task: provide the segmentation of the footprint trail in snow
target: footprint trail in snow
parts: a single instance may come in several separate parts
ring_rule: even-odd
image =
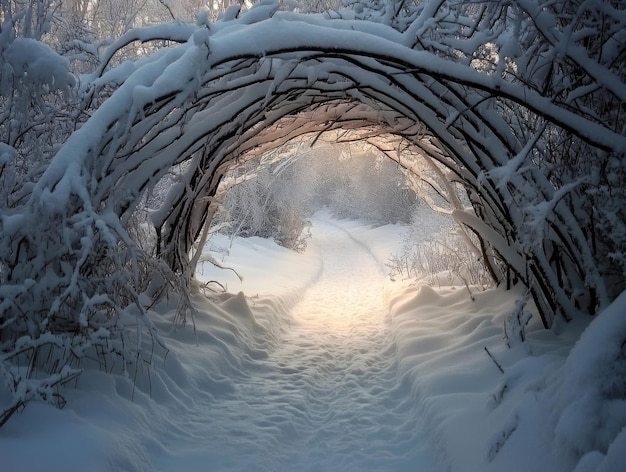
[[[342,229],[327,222],[316,221],[311,244],[318,244],[324,268],[317,282],[308,288],[302,300],[294,309],[293,320],[268,358],[258,361],[247,378],[237,381],[234,393],[216,398],[208,407],[210,413],[196,432],[197,437],[205,437],[205,449],[201,455],[210,458],[205,470],[293,471],[437,471],[434,455],[428,449],[428,439],[420,424],[419,412],[408,383],[402,383],[397,374],[395,346],[389,330],[383,297],[384,271],[372,255]]]

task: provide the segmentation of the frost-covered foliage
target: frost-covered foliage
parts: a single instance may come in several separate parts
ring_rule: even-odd
[[[245,237],[256,236],[274,240],[282,246],[301,252],[306,248],[308,219],[312,213],[310,202],[313,183],[295,170],[294,165],[286,166],[282,163],[261,166],[258,161],[250,161],[228,175],[228,179],[234,179],[234,184],[228,192],[220,209],[218,218],[213,219],[214,232],[218,227],[224,233],[232,237],[239,236]]]
[[[0,403],[0,425],[4,424],[12,414],[32,399],[39,399],[60,405],[64,402],[56,389],[59,385],[75,378],[79,371],[70,365],[71,349],[82,350],[85,340],[77,338],[70,340],[52,334],[57,328],[37,306],[40,288],[34,280],[37,272],[21,265],[26,246],[34,243],[32,239],[17,236],[31,221],[21,210],[33,185],[51,158],[57,144],[63,141],[71,131],[72,121],[71,114],[66,107],[70,102],[75,80],[69,70],[69,62],[40,40],[50,23],[50,16],[44,3],[38,6],[14,11],[10,2],[3,2],[0,29],[0,167],[0,228],[2,240],[0,251],[0,366],[3,382],[2,395],[8,387],[8,400]],[[44,284],[57,285],[55,278],[42,277]],[[38,371],[42,363],[50,367],[42,376]],[[45,257],[54,258],[55,254],[54,247]],[[44,313],[52,309],[47,298]],[[18,285],[11,283],[16,279],[22,279]],[[39,253],[44,256],[44,246]]]
[[[353,156],[348,145],[329,145],[322,148],[286,151],[287,157],[277,158],[252,159],[229,173],[224,180],[220,192],[228,190],[217,216],[213,221],[213,231],[219,230],[224,233],[246,237],[257,236],[274,239],[279,244],[301,252],[306,246],[308,220],[315,211],[327,206],[336,217],[358,219],[380,225],[390,223],[409,222],[416,198],[396,164],[382,156],[367,153]]]
[[[434,211],[423,204],[414,209],[411,220],[403,237],[403,244],[399,251],[390,255],[386,264],[390,271],[389,275],[393,280],[418,279],[432,286],[438,286],[442,284],[457,283],[464,284],[471,298],[475,290],[481,291],[493,286],[495,282],[488,270],[478,249],[476,238],[466,235],[449,215],[432,213]],[[468,236],[471,240],[467,241]]]
[[[166,267],[170,275],[151,285],[150,296],[173,283],[187,289],[191,274],[189,254],[213,212],[218,185],[230,165],[307,135],[335,132],[337,140],[368,142],[409,170],[414,156],[433,161],[454,219],[475,234],[491,276],[503,282],[499,264],[527,286],[546,327],[559,315],[568,318],[597,312],[624,291],[626,233],[624,196],[626,139],[624,132],[626,19],[618,1],[420,2],[349,1],[347,9],[316,14],[301,14],[297,2],[262,1],[248,11],[234,5],[214,23],[203,13],[192,23],[179,22],[110,31],[125,32],[111,43],[87,43],[88,33],[62,51],[89,56],[88,74],[70,76],[68,62],[43,43],[54,15],[53,2],[1,2],[0,60],[2,88],[0,113],[2,189],[0,243],[2,353],[7,373],[14,366],[17,339],[31,337],[35,359],[42,359],[33,341],[49,333],[70,338],[78,333],[95,342],[102,327],[113,333],[127,305],[140,306],[139,294],[147,287],[143,275]],[[154,255],[143,250],[127,229],[150,193],[175,168],[176,180],[150,216],[156,238]],[[456,201],[451,186],[463,186],[468,202]],[[52,365],[49,387],[63,370],[61,361]],[[23,53],[36,54],[34,70],[21,58]],[[15,398],[38,389],[13,387]],[[160,2],[164,15],[170,2]]]
[[[519,213],[511,218],[519,218],[518,231],[512,236],[527,262],[527,271],[535,274],[538,283],[561,287],[575,302],[568,307],[558,295],[551,303],[553,308],[567,317],[579,310],[593,312],[624,289],[624,266],[617,248],[624,247],[626,215],[623,211],[624,165],[624,150],[591,145],[587,136],[575,132],[565,124],[552,121],[540,109],[531,112],[503,100],[498,108],[507,119],[516,138],[527,142],[526,146],[505,164],[482,175],[493,178],[497,189],[508,187],[509,199],[516,202]],[[540,3],[541,11],[526,1],[508,9],[509,17],[492,19],[493,43],[491,49],[484,52],[475,66],[510,78],[511,83],[539,91],[586,119],[623,135],[625,127],[624,117],[611,102],[624,103],[624,18],[615,2],[588,2],[569,1],[556,4]],[[541,307],[546,303],[532,294]]]
[[[93,104],[84,99],[70,60],[48,45],[59,39],[48,34],[55,27],[53,2],[32,2],[24,7],[18,2],[2,2],[2,23],[0,27],[0,208],[0,369],[2,380],[0,391],[0,426],[32,400],[39,400],[61,406],[65,405],[59,386],[76,379],[84,364],[93,362],[104,370],[124,372],[139,359],[142,332],[158,343],[157,335],[138,302],[138,290],[145,288],[147,267],[155,268],[159,264],[146,258],[114,215],[104,215],[92,207],[85,191],[80,191],[59,206],[52,200],[31,198],[33,190],[59,148],[87,117]],[[72,170],[71,165],[65,168],[67,180],[58,183],[57,190],[68,191],[87,184],[88,176]],[[134,314],[125,310],[130,304],[140,308]]]
[[[319,156],[311,165],[316,167],[318,176],[317,203],[328,207],[336,217],[343,218],[360,219],[378,225],[409,222],[416,202],[416,195],[408,185],[405,177],[400,170],[398,164],[381,155],[365,152],[352,151],[348,150],[336,155]]]
[[[73,88],[77,81],[70,71],[69,62],[40,39],[50,24],[50,14],[43,4],[14,12],[7,8],[11,4],[3,3],[4,10],[0,26],[0,134],[3,146],[3,155],[13,157],[2,160],[0,196],[3,205],[14,206],[27,197],[31,182],[36,180],[58,147],[74,129],[76,118],[72,107],[77,103]]]

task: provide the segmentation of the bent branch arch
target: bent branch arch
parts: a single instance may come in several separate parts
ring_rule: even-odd
[[[548,327],[558,312],[568,317],[581,312],[595,312],[616,296],[598,259],[607,258],[589,240],[584,219],[576,207],[590,176],[572,174],[570,181],[555,183],[541,160],[551,133],[566,133],[599,156],[625,157],[626,141],[618,122],[607,122],[584,101],[599,88],[618,101],[622,75],[603,64],[589,61],[578,89],[537,74],[557,56],[550,53],[565,46],[553,35],[541,41],[542,30],[536,30],[536,12],[532,6],[510,8],[508,17],[486,3],[482,12],[443,2],[426,2],[403,20],[406,27],[397,28],[398,17],[379,22],[308,15],[259,8],[214,24],[185,25],[190,40],[139,60],[132,67],[103,70],[91,82],[90,97],[112,83],[122,83],[65,144],[34,187],[27,207],[33,225],[10,236],[25,275],[37,273],[42,267],[34,241],[53,243],[55,221],[72,221],[80,214],[84,224],[74,224],[60,239],[67,248],[54,253],[74,262],[74,274],[89,274],[93,265],[106,263],[116,271],[128,264],[116,251],[120,240],[128,248],[136,246],[123,228],[147,193],[175,165],[182,169],[177,183],[151,218],[159,236],[157,258],[186,281],[190,278],[189,251],[202,229],[210,203],[225,168],[249,155],[309,133],[349,128],[366,134],[371,139],[399,140],[446,167],[467,190],[473,209],[457,209],[453,216],[481,236],[530,289]],[[527,31],[534,28],[534,37],[509,56],[500,36],[511,21]],[[51,297],[59,305],[76,298],[80,307],[86,290],[71,277],[64,278]],[[180,31],[164,36],[165,28],[144,34],[133,33],[137,39],[169,39],[180,43]],[[572,50],[577,68],[583,59],[578,45]],[[495,56],[484,55],[481,48],[494,45]],[[559,66],[564,69],[572,62],[566,53]],[[501,21],[501,29],[485,29]]]

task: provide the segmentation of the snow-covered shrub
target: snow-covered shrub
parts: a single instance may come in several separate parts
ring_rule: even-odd
[[[344,151],[328,151],[311,159],[310,168],[315,171],[317,181],[319,186],[316,190],[316,199],[320,204],[328,207],[334,215],[340,218],[348,218],[364,220],[378,225],[409,222],[416,202],[416,195],[407,185],[406,178],[396,163],[384,156],[367,153],[354,154]]]
[[[49,30],[50,16],[46,14],[47,2],[40,2],[37,11],[31,11],[34,4],[23,10],[4,10],[0,36],[0,135],[5,142],[0,143],[0,374],[0,426],[32,400],[40,400],[62,408],[64,402],[60,386],[76,379],[87,363],[110,372],[114,368],[121,372],[138,359],[141,333],[158,343],[156,333],[142,310],[139,296],[155,272],[165,273],[164,267],[152,257],[154,252],[138,245],[146,239],[143,226],[133,217],[125,229],[114,214],[101,214],[92,206],[86,191],[86,174],[65,168],[54,187],[67,198],[52,198],[50,189],[37,189],[37,184],[57,150],[88,115],[81,107],[86,106],[68,60],[39,39]]]
[[[569,355],[554,388],[549,388],[545,393],[545,401],[549,403],[554,414],[556,443],[566,461],[580,461],[586,454],[597,453],[600,463],[607,454],[608,463],[611,446],[622,435],[626,429],[626,325],[624,321],[626,314],[626,291],[606,309],[597,316],[583,333]],[[621,454],[621,462],[624,462],[623,451],[613,450],[612,454]]]
[[[0,136],[4,144],[13,148],[13,156],[2,174],[3,181],[2,192],[8,194],[1,204],[12,206],[24,202],[30,186],[39,176],[57,149],[58,145],[66,139],[81,119],[75,113],[80,97],[76,89],[76,77],[71,73],[69,61],[40,40],[49,23],[43,3],[34,13],[31,7],[0,17],[4,21],[0,26],[0,111]],[[13,174],[13,182],[8,174]]]
[[[67,295],[56,286],[56,276],[51,274],[54,264],[71,279],[69,260],[56,261],[55,243],[38,245],[41,234],[30,238],[27,232],[37,224],[22,211],[35,181],[45,169],[57,146],[66,136],[75,122],[66,108],[75,82],[67,61],[47,45],[39,41],[49,22],[44,3],[35,12],[15,6],[15,11],[4,4],[0,30],[0,135],[3,141],[0,146],[0,369],[2,380],[0,384],[0,426],[31,400],[38,399],[62,406],[63,400],[58,391],[59,386],[75,378],[79,371],[72,363],[84,350],[85,338],[63,334],[62,322],[67,313],[58,306],[46,305],[52,300],[43,293],[62,299]],[[55,221],[55,234],[63,239],[63,221]],[[28,262],[34,258],[38,260],[35,266]]]
[[[243,168],[237,169],[235,180],[240,179],[241,183],[235,184],[227,193],[217,218],[213,221],[213,225],[221,227],[223,232],[231,235],[244,237],[257,236],[274,239],[277,243],[294,250],[303,251],[306,247],[308,219],[312,211],[309,205],[311,187],[301,175],[296,171],[295,166],[281,167],[275,165],[261,165],[257,162],[250,162]]]
[[[418,206],[413,216],[412,221],[403,238],[403,245],[400,252],[390,255],[387,265],[390,269],[390,278],[411,279],[423,278],[431,285],[438,285],[444,273],[451,280],[457,277],[471,292],[470,287],[482,290],[493,285],[493,280],[481,260],[469,246],[465,238],[458,233],[458,227],[449,216],[432,211],[424,206]]]
[[[505,314],[503,324],[503,337],[506,344],[509,348],[521,343],[525,343],[526,339],[526,328],[532,316],[531,312],[525,309],[528,301],[527,294],[525,296],[518,299],[510,311]]]
[[[99,367],[106,370],[115,363],[123,370],[137,358],[141,343],[141,333],[145,333],[157,343],[158,337],[143,308],[138,294],[146,288],[145,271],[140,267],[153,264],[132,241],[111,215],[101,216],[75,203],[73,214],[65,221],[65,208],[57,209],[43,205],[30,207],[30,211],[12,215],[7,211],[0,213],[0,233],[2,269],[0,273],[0,363],[4,379],[0,418],[1,424],[31,400],[37,399],[61,406],[63,402],[57,387],[78,376],[86,359],[93,359]],[[25,236],[25,228],[32,232]],[[132,313],[126,307],[134,307]]]
[[[295,155],[292,162],[286,161],[259,166],[258,161],[252,161],[233,173],[240,175],[241,183],[234,185],[225,198],[221,214],[213,224],[223,226],[226,222],[231,233],[246,236],[254,235],[274,239],[283,246],[297,250],[304,250],[308,233],[308,219],[316,208],[328,207],[337,217],[359,219],[378,224],[407,222],[415,203],[415,195],[405,184],[405,177],[391,160],[367,154],[351,157],[341,152],[341,146],[329,146],[311,156]]]

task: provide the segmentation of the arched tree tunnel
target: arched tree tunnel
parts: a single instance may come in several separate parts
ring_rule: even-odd
[[[454,219],[480,236],[485,260],[500,283],[506,269],[529,288],[547,328],[556,316],[571,317],[607,306],[623,288],[623,260],[609,257],[623,242],[616,233],[597,234],[596,228],[624,225],[619,203],[605,211],[616,213],[616,220],[602,213],[603,194],[590,194],[588,185],[604,185],[608,167],[623,188],[624,118],[623,44],[598,57],[592,42],[613,44],[614,36],[583,40],[550,26],[566,21],[568,13],[524,2],[508,5],[426,2],[413,8],[391,9],[393,2],[378,16],[368,10],[355,10],[351,17],[335,14],[313,15],[281,10],[281,3],[266,2],[244,13],[234,6],[216,23],[174,24],[131,31],[108,48],[99,68],[85,82],[84,93],[94,112],[66,141],[29,193],[15,225],[4,221],[3,239],[13,252],[7,284],[17,287],[3,311],[32,297],[44,319],[73,319],[84,330],[99,319],[91,314],[103,307],[113,310],[139,301],[138,263],[168,274],[185,289],[191,276],[189,253],[211,215],[211,206],[225,171],[250,157],[298,138],[334,131],[346,132],[341,139],[368,141],[410,171],[416,159],[427,159],[447,169],[442,181],[461,184],[472,208],[455,203]],[[179,168],[177,179],[150,218],[158,235],[157,253],[142,252],[125,228],[150,191],[174,167]],[[118,51],[135,42],[163,41],[168,45],[134,62],[108,67]],[[621,24],[609,13],[598,12],[611,32]],[[571,28],[581,30],[589,26],[581,16]],[[565,77],[575,73],[575,84]]]

